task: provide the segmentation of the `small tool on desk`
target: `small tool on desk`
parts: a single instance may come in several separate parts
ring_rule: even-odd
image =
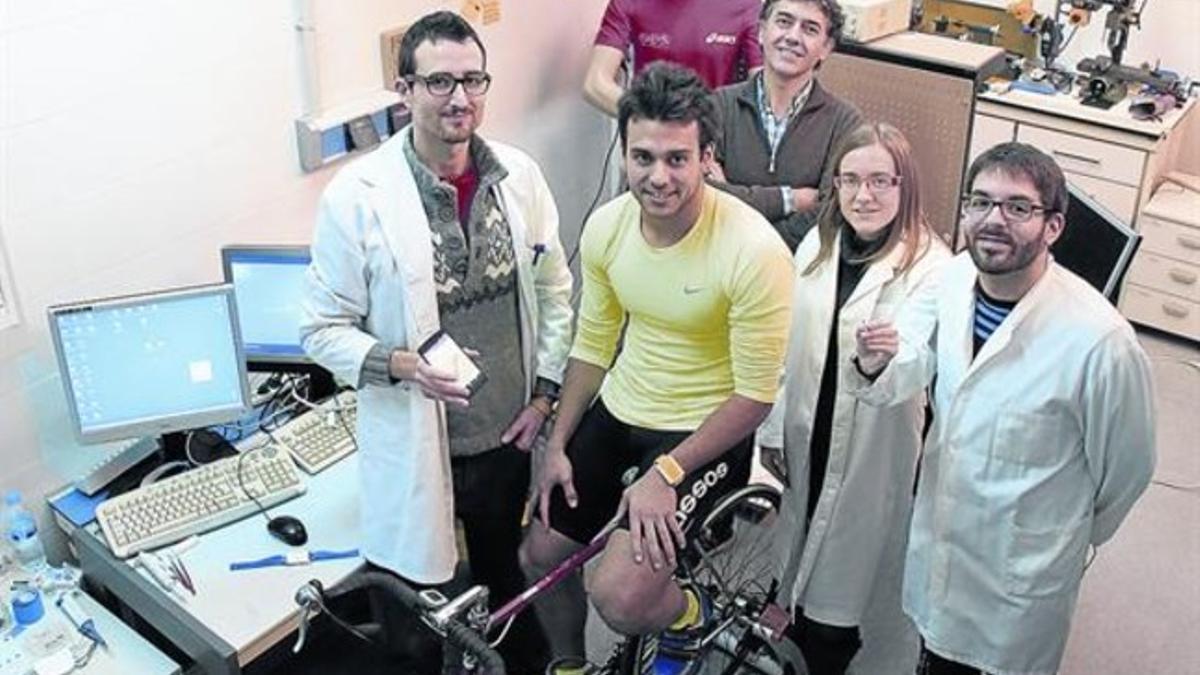
[[[173,575],[178,582],[194,596],[196,595],[196,590],[191,577],[183,563],[176,553],[171,552],[166,555],[167,564]]]
[[[80,633],[101,647],[107,648],[107,644],[99,632],[92,617],[74,600],[74,592],[64,592],[55,601],[56,605]]]
[[[197,537],[193,536],[174,545],[155,552],[143,551],[133,559],[133,563],[144,568],[164,590],[175,595],[179,600],[185,600],[187,596],[184,591],[194,596],[197,592],[193,579],[179,556],[199,542]]]
[[[144,551],[136,555],[135,563],[143,567],[160,586],[164,590],[175,595],[180,601],[188,599],[185,591],[189,590],[177,573],[162,555],[146,551]]]
[[[230,571],[234,571],[263,568],[277,566],[286,566],[305,565],[315,562],[338,559],[355,558],[359,556],[358,548],[341,551],[318,550],[314,551],[292,551],[285,554],[274,555],[256,560],[232,562],[229,566]]]

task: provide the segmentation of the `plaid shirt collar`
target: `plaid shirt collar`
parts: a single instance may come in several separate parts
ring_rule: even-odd
[[[802,90],[795,95],[784,118],[776,118],[768,101],[764,81],[764,75],[760,72],[756,77],[755,83],[758,107],[761,121],[772,150],[777,149],[789,124],[798,114],[807,102],[813,89],[814,78],[810,78]]]

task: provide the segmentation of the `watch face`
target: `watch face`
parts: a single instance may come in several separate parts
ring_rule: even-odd
[[[670,486],[676,486],[683,480],[683,471],[676,461],[664,454],[655,460],[655,467]]]

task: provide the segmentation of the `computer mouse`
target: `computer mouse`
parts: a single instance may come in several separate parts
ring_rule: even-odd
[[[271,535],[291,546],[300,546],[305,544],[308,539],[307,530],[299,519],[292,516],[283,515],[272,518],[268,523],[267,528]]]

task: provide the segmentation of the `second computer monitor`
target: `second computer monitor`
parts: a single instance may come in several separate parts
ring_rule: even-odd
[[[235,286],[245,356],[251,370],[293,370],[297,366],[312,365],[300,344],[299,335],[303,312],[304,275],[310,259],[308,246],[245,246],[222,247],[222,258],[225,280]]]
[[[1085,190],[1073,183],[1068,182],[1069,203],[1066,214],[1066,225],[1061,236],[1051,247],[1051,252],[1057,262],[1084,279],[1113,303],[1117,303],[1122,281],[1140,243],[1140,235],[1113,213],[1087,194]]]

